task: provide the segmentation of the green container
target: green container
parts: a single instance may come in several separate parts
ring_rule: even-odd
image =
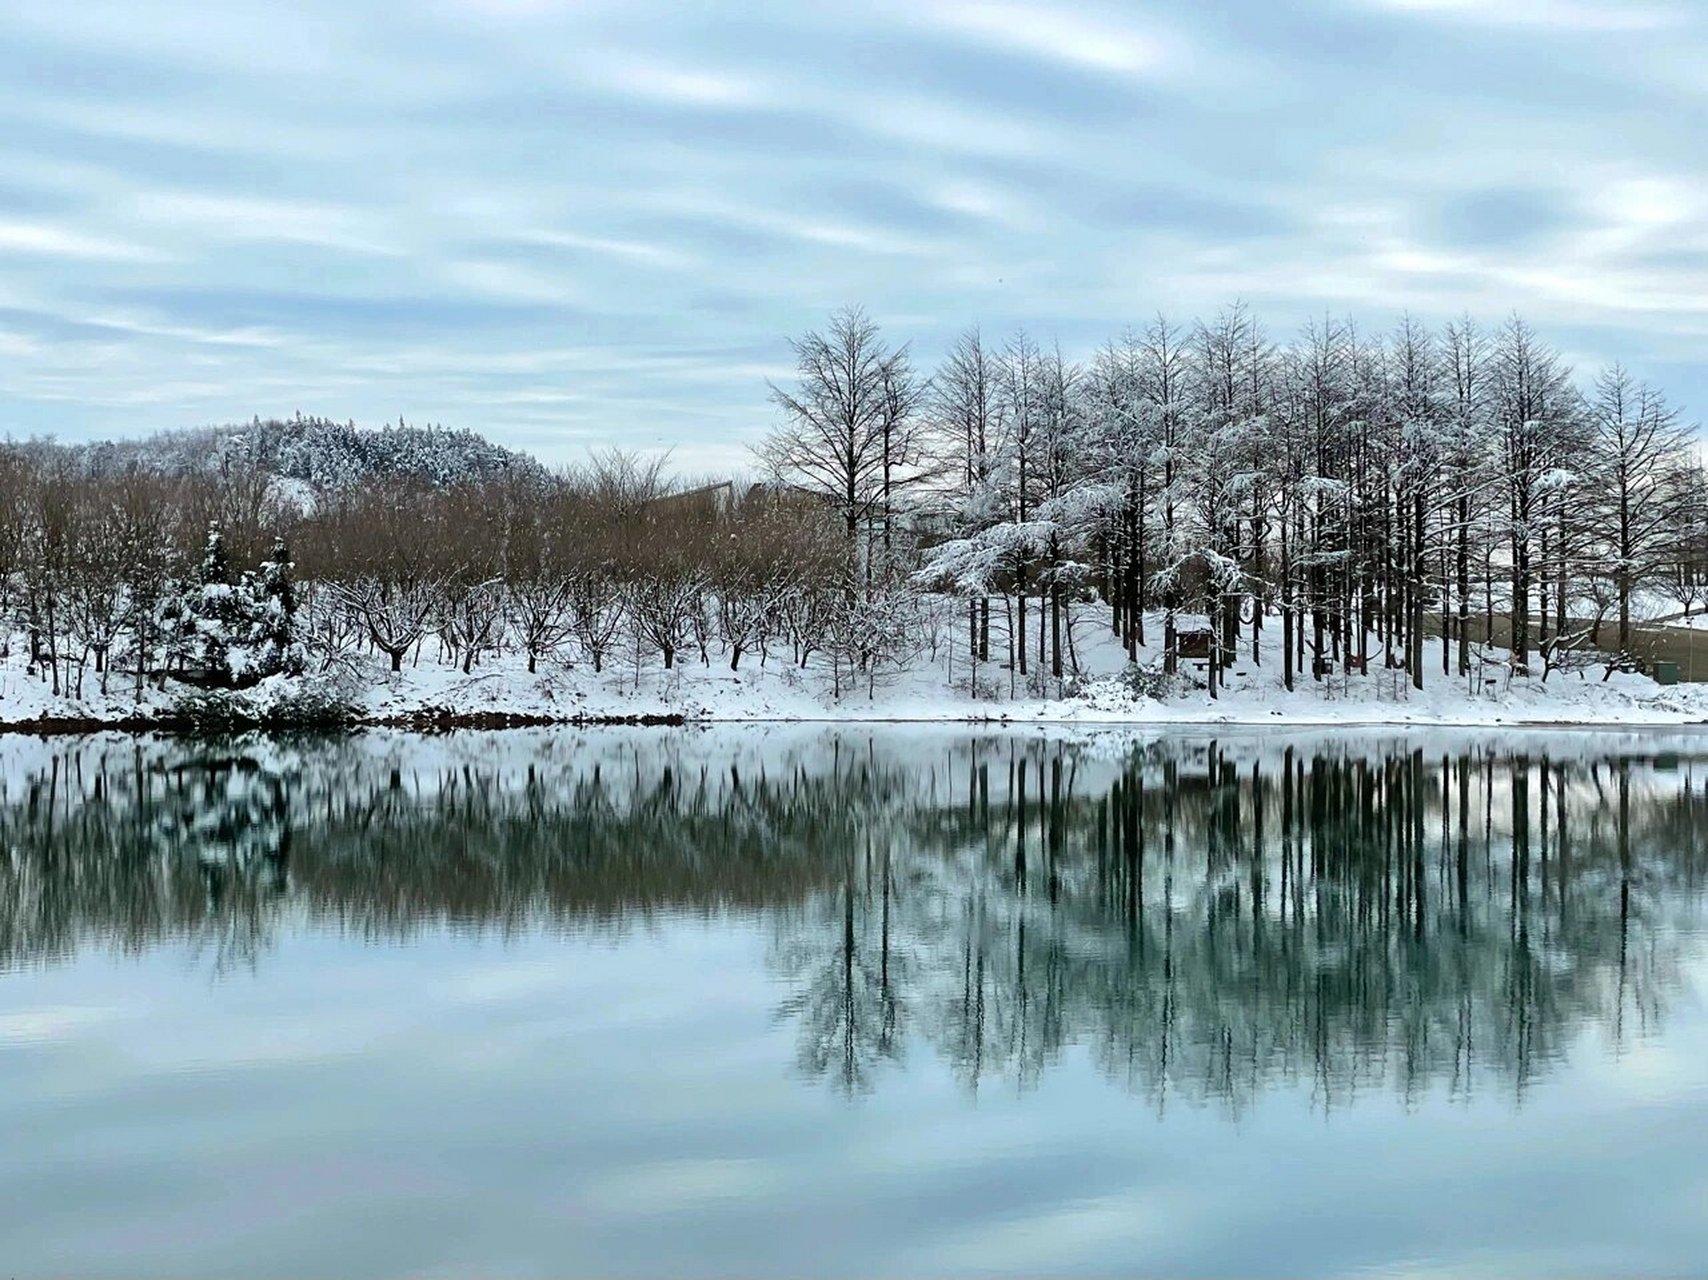
[[[1658,660],[1653,663],[1653,677],[1657,683],[1664,686],[1675,685],[1679,682],[1679,666],[1676,661],[1668,660]]]

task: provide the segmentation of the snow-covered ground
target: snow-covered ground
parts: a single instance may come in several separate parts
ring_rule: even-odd
[[[1437,641],[1426,648],[1426,689],[1413,690],[1403,672],[1383,669],[1377,655],[1368,676],[1336,674],[1319,683],[1304,676],[1291,694],[1283,688],[1276,635],[1269,636],[1263,665],[1241,659],[1218,699],[1193,686],[1161,699],[1138,694],[1122,676],[1128,662],[1096,612],[1086,605],[1074,635],[1084,675],[1077,681],[1025,680],[994,663],[980,664],[975,691],[962,635],[940,638],[935,651],[872,683],[836,679],[825,661],[802,670],[785,662],[746,660],[739,671],[687,655],[673,672],[656,660],[617,662],[598,675],[586,666],[546,661],[531,675],[519,655],[492,657],[468,675],[427,652],[394,675],[379,658],[362,658],[335,676],[314,677],[370,723],[498,723],[508,720],[588,722],[659,717],[702,722],[821,721],[990,721],[1097,724],[1683,725],[1708,723],[1708,685],[1660,686],[1644,675],[1616,674],[1603,681],[1601,670],[1510,678],[1491,652],[1473,680],[1443,674]],[[145,687],[139,700],[131,681],[116,672],[105,695],[92,672],[85,676],[83,696],[55,695],[40,674],[26,671],[20,644],[0,666],[0,729],[90,723],[134,725],[172,717],[187,689]],[[300,683],[275,679],[243,696],[260,710],[300,691]],[[1158,652],[1159,618],[1140,661]]]

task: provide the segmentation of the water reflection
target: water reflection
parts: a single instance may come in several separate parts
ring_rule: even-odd
[[[55,963],[89,947],[133,951],[190,938],[218,972],[261,964],[285,930],[324,928],[375,940],[405,940],[427,930],[619,932],[665,913],[741,913],[763,928],[801,1073],[851,1095],[875,1089],[909,1052],[940,1054],[967,1089],[1037,1082],[1069,1051],[1087,1051],[1110,1079],[1155,1104],[1212,1101],[1236,1112],[1277,1082],[1303,1086],[1328,1110],[1371,1088],[1517,1097],[1593,1023],[1619,1044],[1656,1026],[1678,989],[1702,896],[1708,760],[1689,739],[1669,753],[1636,736],[1443,737],[1435,748],[1398,736],[1051,742],[999,736],[821,733],[767,740],[655,730],[604,734],[368,735],[325,742],[11,741],[0,788],[0,967]]]

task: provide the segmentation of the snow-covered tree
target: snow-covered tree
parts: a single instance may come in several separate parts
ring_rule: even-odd
[[[1587,444],[1591,483],[1586,487],[1590,514],[1589,528],[1599,544],[1601,572],[1612,581],[1618,612],[1617,646],[1624,652],[1631,647],[1632,602],[1635,591],[1656,584],[1677,556],[1676,534],[1678,509],[1688,496],[1689,431],[1661,393],[1633,378],[1622,366],[1614,365],[1596,378],[1589,406],[1590,435]]]

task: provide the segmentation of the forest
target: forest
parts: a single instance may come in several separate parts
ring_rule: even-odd
[[[1634,622],[1708,605],[1708,486],[1693,428],[1661,392],[1616,366],[1581,377],[1519,317],[1489,328],[1464,319],[1434,329],[1407,318],[1384,334],[1325,319],[1280,342],[1238,304],[1205,321],[1135,327],[1079,361],[1020,332],[997,342],[969,329],[930,370],[856,308],[791,342],[796,376],[769,388],[774,424],[752,448],[752,475],[694,484],[669,472],[668,459],[611,451],[556,473],[467,432],[358,429],[305,418],[97,447],[14,441],[0,451],[0,630],[54,694],[178,680],[223,689],[370,660],[374,679],[421,661],[469,670],[498,658],[586,667],[775,664],[830,670],[837,695],[908,667],[927,643],[954,647],[976,692],[985,663],[1031,693],[1060,692],[1079,670],[1085,627],[1101,627],[1159,690],[1192,675],[1214,696],[1233,662],[1279,666],[1285,688],[1387,670],[1418,688],[1494,660],[1520,675],[1635,664]]]

